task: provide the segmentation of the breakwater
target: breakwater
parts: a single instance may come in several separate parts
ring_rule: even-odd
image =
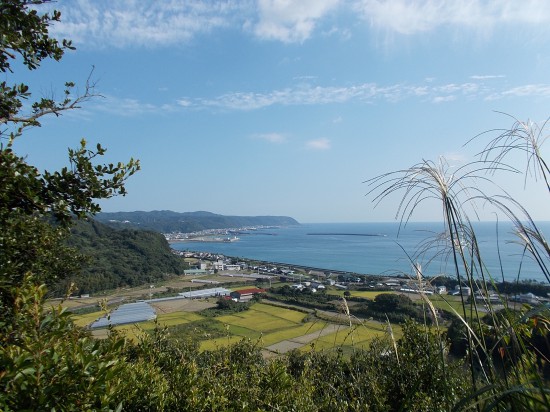
[[[375,234],[355,233],[307,233],[307,235],[312,236],[363,236],[367,237],[371,236],[373,237],[380,236],[387,236],[383,234]]]

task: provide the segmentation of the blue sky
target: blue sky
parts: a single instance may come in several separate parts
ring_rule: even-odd
[[[160,210],[189,211],[204,210],[227,215],[289,215],[302,222],[358,222],[394,220],[399,198],[393,197],[374,209],[365,180],[392,170],[407,168],[425,159],[437,161],[444,155],[452,169],[472,160],[492,134],[464,146],[469,139],[486,130],[511,127],[513,119],[498,112],[542,124],[550,114],[550,2],[544,0],[442,1],[323,0],[160,1],[141,0],[95,1],[59,0],[54,6],[62,12],[62,22],[52,27],[52,34],[74,40],[77,51],[67,53],[61,62],[46,62],[35,72],[18,71],[7,80],[30,82],[36,95],[61,96],[63,82],[71,79],[82,87],[90,71],[102,96],[85,103],[80,110],[45,120],[42,127],[29,131],[16,142],[16,149],[40,168],[53,169],[66,165],[66,147],[75,147],[83,136],[92,144],[100,142],[108,148],[107,161],[140,159],[143,169],[127,183],[129,195],[102,202],[103,211]],[[545,187],[530,179],[525,189],[523,176],[495,176],[496,181],[524,203],[535,219],[550,220]],[[427,203],[417,210],[414,220],[438,220],[442,216],[437,204]],[[508,160],[523,171],[526,160],[520,156]],[[493,219],[492,213],[481,205],[481,219]]]

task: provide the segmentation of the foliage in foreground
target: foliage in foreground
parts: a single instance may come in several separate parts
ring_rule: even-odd
[[[546,122],[541,128],[530,122],[522,122],[514,119],[516,123],[508,130],[501,131],[480,153],[478,160],[453,169],[443,159],[438,163],[424,161],[409,168],[376,177],[368,181],[376,203],[395,193],[403,193],[397,214],[404,226],[426,201],[437,201],[441,207],[444,232],[422,243],[411,260],[429,264],[433,256],[446,258],[457,283],[478,296],[467,305],[467,294],[461,293],[462,310],[454,312],[455,318],[450,333],[454,341],[461,337],[473,391],[456,405],[456,409],[501,410],[550,410],[550,389],[541,372],[547,369],[550,340],[549,330],[550,318],[547,304],[541,302],[532,306],[525,305],[517,315],[502,294],[498,297],[505,307],[499,311],[489,297],[491,293],[503,293],[497,289],[497,281],[513,274],[519,281],[522,272],[514,273],[510,267],[501,267],[500,273],[490,273],[484,264],[471,216],[476,216],[477,202],[494,209],[494,214],[511,222],[517,235],[518,255],[535,262],[541,277],[550,283],[550,246],[534,220],[520,203],[501,189],[492,185],[488,175],[499,173],[518,173],[519,171],[504,162],[511,152],[520,151],[527,156],[526,174],[540,178],[545,185],[545,192],[550,193],[549,177],[550,170],[542,155],[541,147],[546,139]],[[436,312],[422,289],[425,281],[419,270],[417,276],[419,291],[430,311]]]
[[[98,341],[91,338],[86,331],[74,326],[60,307],[44,309],[44,286],[35,286],[29,277],[15,292],[17,319],[5,327],[1,345],[0,404],[4,410],[113,410],[120,406],[123,410],[193,411],[264,410],[332,411],[337,410],[447,410],[467,393],[468,383],[463,378],[460,363],[441,356],[441,337],[417,324],[409,323],[403,328],[404,338],[395,344],[388,338],[374,341],[369,350],[357,350],[350,357],[338,352],[296,352],[266,360],[258,346],[246,339],[231,347],[199,353],[194,343],[172,339],[165,330],[158,328],[151,334],[143,333],[137,343],[132,343],[112,332],[106,340]]]

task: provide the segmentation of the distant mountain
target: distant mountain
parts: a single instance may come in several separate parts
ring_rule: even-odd
[[[180,213],[171,211],[154,211],[148,212],[140,211],[130,212],[100,213],[95,218],[103,223],[117,227],[135,227],[164,233],[175,232],[194,232],[207,229],[216,229],[235,228],[247,226],[285,226],[300,225],[294,218],[283,216],[225,216],[205,211],[189,212]]]

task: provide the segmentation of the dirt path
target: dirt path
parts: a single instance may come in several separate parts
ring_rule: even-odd
[[[270,346],[266,347],[266,350],[279,354],[283,354],[306,345],[316,339],[336,332],[341,332],[349,329],[349,326],[340,325],[334,324],[330,324],[323,328],[322,330],[305,335],[290,339],[279,342]]]

